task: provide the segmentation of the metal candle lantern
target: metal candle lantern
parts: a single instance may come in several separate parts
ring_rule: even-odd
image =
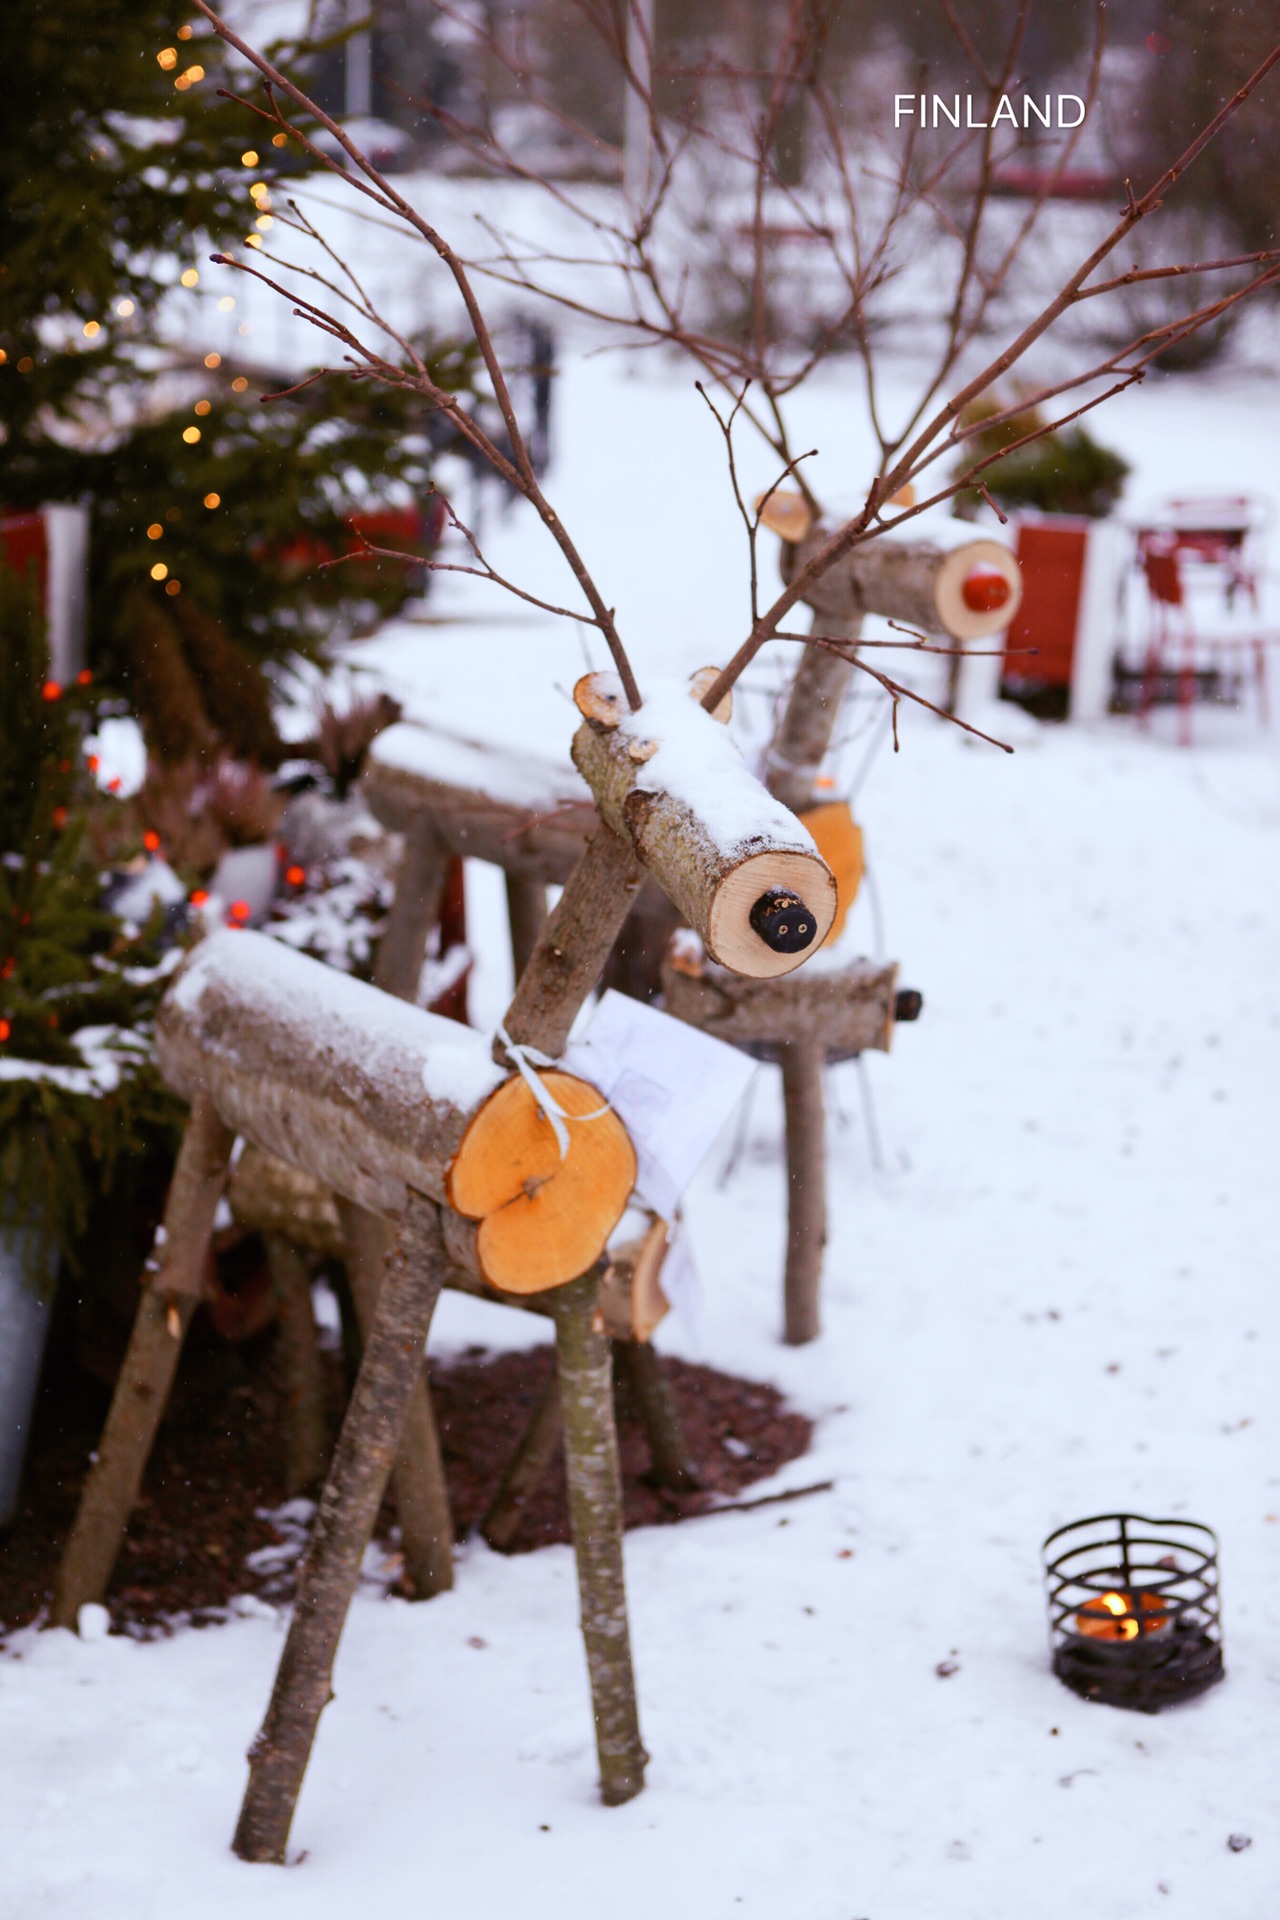
[[[1216,1535],[1206,1525],[1114,1513],[1075,1522],[1051,1532],[1043,1546],[1054,1673],[1082,1698],[1152,1713],[1199,1694],[1224,1677],[1221,1635]]]

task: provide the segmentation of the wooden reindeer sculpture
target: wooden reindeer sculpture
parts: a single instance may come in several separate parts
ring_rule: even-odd
[[[402,722],[374,740],[363,789],[376,817],[405,836],[405,856],[378,961],[378,984],[411,1000],[416,991],[450,856],[464,853],[504,870],[515,968],[522,969],[546,915],[546,886],[566,880],[590,808],[587,792],[563,766],[524,758],[514,771],[499,751]],[[825,1060],[868,1049],[888,1051],[896,1019],[918,1011],[918,999],[898,1001],[896,965],[857,961],[772,983],[737,975],[686,942],[677,943],[662,962],[661,985],[668,1011],[717,1037],[776,1055],[783,1073],[788,1171],[788,1231],[784,1289],[784,1332],[789,1344],[810,1341],[819,1332],[819,1285],[826,1229],[825,1128],[821,1075]],[[946,551],[925,541],[890,541],[854,550],[841,567],[821,577],[806,596],[817,632],[842,643],[856,642],[868,612],[944,637],[959,648],[1003,632],[1022,597],[1019,569],[1008,547],[980,538]],[[838,937],[857,876],[838,859],[853,829],[843,802],[823,804],[815,785],[856,666],[839,653],[806,647],[764,761],[765,784],[814,831],[841,883],[842,902],[831,936]],[[763,505],[762,523],[783,536],[783,579],[802,567],[825,535],[799,496],[773,494]],[[706,668],[693,684],[706,690],[716,675]]]
[[[452,1283],[499,1298],[544,1295],[555,1322],[570,1499],[603,1797],[611,1805],[641,1790],[644,1765],[628,1642],[608,1346],[597,1304],[600,1257],[635,1180],[635,1157],[624,1127],[594,1089],[554,1066],[646,871],[657,879],[721,964],[777,979],[820,946],[836,912],[836,886],[803,827],[752,777],[723,729],[679,688],[629,711],[619,680],[595,675],[579,692],[585,715],[573,751],[600,817],[535,948],[496,1041],[414,1008],[255,934],[225,930],[196,947],[165,998],[157,1026],[160,1068],[193,1108],[128,1354],[58,1579],[53,1616],[65,1622],[104,1591],[200,1290],[213,1219],[238,1137],[331,1188],[350,1208],[393,1224],[362,1363],[320,1506],[270,1707],[255,1745],[235,1846],[246,1859],[281,1859],[360,1563],[421,1381],[421,1350],[441,1287]],[[436,1458],[435,1541],[447,1555],[450,1523]]]
[[[920,997],[896,994],[897,967],[858,960],[779,982],[739,980],[702,953],[697,942],[673,941],[662,963],[662,985],[667,1011],[717,1037],[776,1054],[783,1079],[788,1190],[788,1227],[784,1279],[784,1337],[789,1344],[806,1344],[820,1332],[820,1282],[826,1234],[825,1117],[822,1076],[826,1061],[866,1049],[889,1050],[896,1019],[917,1015]],[[839,852],[853,826],[845,803],[823,804],[816,785],[856,665],[851,657],[867,614],[877,614],[910,629],[942,634],[961,648],[1005,631],[1022,599],[1017,558],[1000,543],[982,538],[945,550],[927,542],[887,539],[853,550],[804,589],[802,600],[812,609],[813,633],[846,650],[806,646],[765,759],[764,778],[769,791],[804,820],[826,852],[841,882],[842,908],[832,932],[838,938],[858,876],[842,869]],[[761,504],[761,521],[783,537],[783,581],[804,573],[833,530],[816,521],[801,496],[775,493]]]

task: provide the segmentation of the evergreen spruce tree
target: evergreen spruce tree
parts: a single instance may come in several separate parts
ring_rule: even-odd
[[[50,681],[34,586],[0,565],[0,1005],[0,1226],[35,1230],[38,1243],[53,1243],[74,1262],[94,1198],[108,1181],[118,1154],[168,1147],[177,1133],[178,1105],[162,1086],[148,1056],[151,1018],[167,972],[156,945],[157,925],[128,930],[103,906],[101,880],[86,836],[93,784],[83,745],[94,697],[87,673],[70,689]]]
[[[352,506],[423,496],[429,485],[428,423],[413,400],[375,389],[354,409],[346,387],[339,413],[321,381],[294,398],[262,406],[262,371],[226,351],[206,257],[219,247],[243,251],[283,173],[298,161],[265,130],[250,165],[244,109],[216,96],[228,76],[222,46],[200,20],[187,24],[165,0],[10,0],[5,12],[9,97],[22,105],[0,120],[0,420],[0,505],[11,510],[88,497],[92,507],[90,637],[92,665],[141,709],[152,748],[168,759],[222,747],[268,764],[274,747],[261,663],[342,629],[356,611],[392,608],[407,592],[406,571],[394,564],[317,574],[314,562],[348,547]],[[470,361],[446,350],[434,358],[450,386],[466,385]],[[304,73],[315,50],[296,45],[276,48],[279,61]],[[185,302],[177,339],[174,302]]]

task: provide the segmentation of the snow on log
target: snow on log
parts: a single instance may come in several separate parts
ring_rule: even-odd
[[[714,958],[735,972],[761,979],[790,973],[821,945],[836,913],[836,885],[806,829],[751,774],[726,731],[691,698],[687,687],[653,689],[641,709],[609,724],[587,719],[573,741],[573,759],[593,791],[603,821],[628,845],[703,939]]]
[[[848,622],[870,613],[966,642],[1000,633],[1010,625],[1022,597],[1021,573],[1015,555],[997,540],[972,539],[947,551],[928,542],[881,537],[856,547],[827,570],[803,595],[819,621]],[[812,560],[833,533],[820,523],[798,546],[784,546],[784,576],[789,579]]]
[[[321,1179],[344,1197],[381,1215],[403,1215],[409,1188],[443,1200],[446,1172],[474,1111],[506,1076],[491,1060],[488,1037],[399,1001],[258,933],[227,929],[200,943],[176,977],[157,1016],[157,1055],[162,1075],[188,1101],[205,1089],[226,1124],[268,1153]]]
[[[448,1202],[457,1213],[480,1222],[475,1245],[481,1276],[498,1289],[521,1294],[546,1290],[580,1276],[596,1261],[623,1212],[636,1178],[636,1155],[623,1123],[593,1086],[571,1075],[551,1070],[540,1075],[543,1088],[560,1110],[569,1141],[563,1158],[551,1124],[524,1078],[508,1079],[485,1103],[472,1120],[454,1158],[447,1181]]]
[[[445,852],[477,858],[504,868],[510,874],[546,883],[563,884],[581,853],[584,840],[596,825],[592,798],[570,765],[466,740],[402,721],[377,736],[367,757],[360,790],[377,820],[394,831],[409,832],[424,819],[429,820],[432,837]]]
[[[666,1012],[714,1037],[748,1047],[819,1043],[828,1055],[843,1056],[867,1050],[889,1051],[894,1027],[897,966],[858,958],[841,966],[816,968],[784,983],[740,978],[707,958],[686,931],[675,935],[664,959],[661,978]]]

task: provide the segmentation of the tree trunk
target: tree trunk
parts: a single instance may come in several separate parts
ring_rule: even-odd
[[[786,1136],[786,1160],[788,1183],[788,1227],[784,1291],[786,1343],[799,1345],[815,1339],[820,1331],[819,1287],[826,1234],[825,1157],[825,1120],[822,1083],[823,1051],[820,1040],[786,1044],[781,1050]]]
[[[285,1488],[290,1497],[308,1492],[321,1482],[329,1456],[323,1377],[307,1267],[292,1244],[276,1235],[266,1241],[276,1309],[278,1351],[284,1378],[285,1422]]]
[[[686,1448],[670,1383],[662,1369],[660,1359],[649,1341],[618,1340],[613,1343],[614,1365],[620,1368],[628,1384],[650,1448],[652,1480],[658,1485],[675,1491],[696,1491],[701,1483]]]
[[[546,885],[538,880],[530,880],[508,872],[505,881],[515,980],[520,979],[532,955],[547,919]]]
[[[74,1627],[81,1604],[103,1600],[171,1388],[185,1336],[204,1287],[204,1272],[216,1208],[224,1187],[234,1138],[203,1095],[196,1095],[156,1239],[151,1276],[140,1297],[133,1331],[95,1459],[83,1490],[75,1524],[57,1571],[51,1607],[52,1624]]]
[[[647,1755],[641,1743],[630,1649],[623,1567],[620,1477],[612,1404],[610,1342],[594,1325],[597,1279],[594,1273],[554,1293],[558,1369],[565,1431],[566,1470],[579,1585],[582,1627],[594,1709],[602,1798],[607,1806],[621,1804],[641,1792]]]
[[[404,852],[397,876],[392,906],[378,948],[374,973],[374,986],[409,1002],[416,1002],[430,931],[438,922],[446,875],[447,852],[432,835],[427,824],[418,819],[406,830]]]
[[[516,1044],[533,1046],[554,1059],[563,1052],[574,1019],[598,981],[613,944],[635,898],[644,875],[629,846],[601,822],[590,836],[520,980],[504,1021],[508,1035]],[[501,1041],[496,1041],[494,1059],[507,1061]]]
[[[333,1664],[362,1561],[397,1452],[410,1401],[421,1376],[421,1352],[446,1269],[437,1207],[414,1194],[386,1264],[378,1305],[309,1546],[299,1573],[297,1600],[266,1717],[250,1751],[250,1776],[233,1844],[242,1860],[283,1863],[288,1835],[321,1712],[330,1698]]]
[[[426,1376],[420,1363],[392,1472],[392,1483],[407,1578],[416,1599],[424,1600],[453,1587],[453,1526],[439,1442]],[[348,1279],[363,1339],[367,1344],[374,1326],[392,1232],[391,1225],[345,1201],[340,1203]]]
[[[564,1430],[558,1375],[554,1370],[535,1407],[526,1429],[480,1526],[480,1532],[490,1546],[499,1552],[508,1550],[519,1529],[526,1503],[537,1491],[562,1443]]]

